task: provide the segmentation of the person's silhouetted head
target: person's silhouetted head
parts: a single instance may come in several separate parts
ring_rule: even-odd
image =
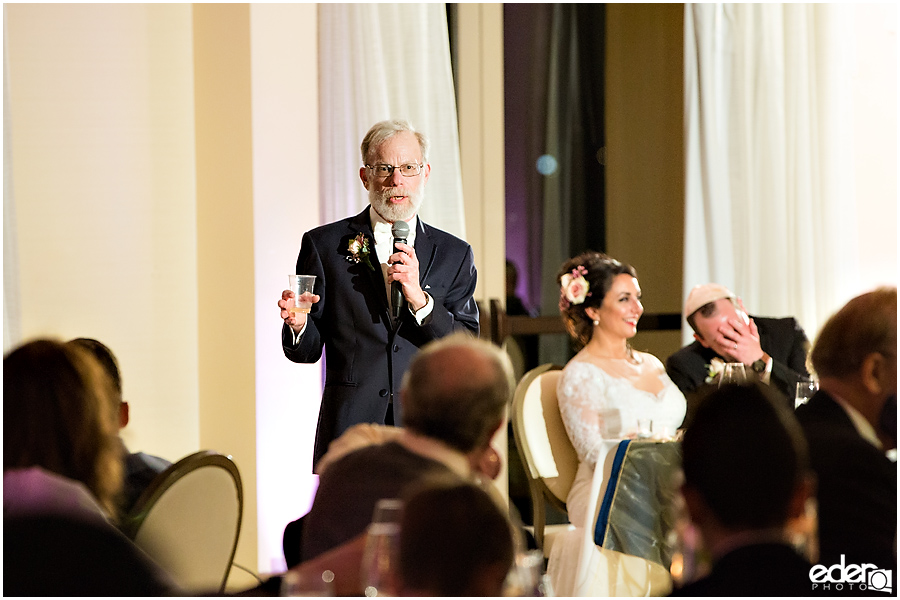
[[[404,378],[401,391],[404,425],[419,434],[439,440],[464,453],[486,447],[492,435],[502,423],[504,411],[514,387],[511,363],[507,355],[493,344],[463,333],[458,333],[429,343],[414,357]]]
[[[766,385],[757,384],[748,386],[724,385],[709,395],[699,407],[692,425],[687,430],[682,443],[685,497],[693,520],[701,526],[711,518],[722,528],[732,532],[782,527],[803,508],[807,484],[808,452],[802,430],[793,415]]]
[[[475,485],[457,480],[437,481],[431,480],[411,491],[405,501],[401,519],[399,577],[401,595],[465,596],[501,596],[505,579],[514,561],[514,538],[509,520],[487,493]]]
[[[115,515],[115,498],[122,484],[122,470],[116,413],[113,409],[116,394],[110,379],[96,359],[89,353],[77,347],[49,340],[36,340],[19,347],[5,357],[3,366],[4,392],[3,409],[4,417],[3,470],[39,467],[56,474],[84,483],[110,515]]]
[[[119,428],[124,428],[129,422],[129,405],[123,398],[123,390],[121,374],[116,357],[107,346],[95,339],[89,338],[75,338],[67,343],[76,346],[88,351],[96,358],[110,378],[116,393],[111,399],[114,409],[118,415]]]

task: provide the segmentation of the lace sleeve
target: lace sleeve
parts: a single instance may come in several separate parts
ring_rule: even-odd
[[[621,426],[616,427],[612,421],[620,418],[618,409],[610,407],[607,395],[607,386],[600,369],[578,361],[573,361],[565,368],[559,380],[557,392],[562,420],[580,461],[592,464],[596,463],[600,443],[604,438],[604,433],[608,431],[617,431]]]

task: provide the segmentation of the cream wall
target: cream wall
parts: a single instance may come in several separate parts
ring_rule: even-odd
[[[313,448],[321,391],[321,364],[295,364],[284,358],[280,338],[281,324],[275,304],[294,269],[302,233],[321,222],[319,207],[319,164],[317,26],[316,4],[252,4],[250,8],[252,107],[253,134],[254,260],[256,307],[256,422],[259,528],[259,570],[275,573],[283,568],[282,535],[284,525],[308,512],[318,479],[311,472]]]
[[[187,5],[94,4],[90,5],[6,4],[6,19],[13,172],[17,232],[23,338],[93,336],[111,347],[120,361],[125,398],[130,404],[132,422],[123,432],[127,445],[174,460],[199,448],[197,240],[195,181],[191,7]]]
[[[321,382],[318,365],[291,365],[281,353],[276,301],[294,267],[300,232],[318,224],[316,5],[18,4],[5,6],[12,168],[23,338],[93,336],[111,347],[119,359],[133,422],[122,432],[128,446],[174,460],[205,447],[233,455],[244,479],[245,513],[236,562],[259,572],[278,571],[283,524],[305,512],[316,483],[309,465]]]

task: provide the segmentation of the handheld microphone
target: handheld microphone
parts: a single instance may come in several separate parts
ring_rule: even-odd
[[[402,287],[399,281],[393,281],[391,284],[392,315],[395,319],[399,318],[401,308],[404,303],[404,298],[402,294]],[[405,221],[399,220],[393,223],[392,230],[394,249],[396,251],[396,243],[402,243],[406,245],[409,233],[409,225]]]

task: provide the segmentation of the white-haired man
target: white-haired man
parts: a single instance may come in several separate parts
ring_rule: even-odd
[[[325,453],[330,442],[356,423],[403,424],[402,413],[396,398],[401,379],[416,351],[427,342],[460,330],[479,334],[479,314],[473,295],[477,281],[472,247],[461,239],[425,224],[417,217],[431,169],[427,155],[427,138],[405,121],[393,120],[375,123],[361,143],[362,163],[358,174],[369,195],[370,206],[357,215],[307,231],[302,240],[295,273],[316,276],[310,314],[291,312],[295,299],[292,291],[284,290],[278,304],[283,322],[282,343],[284,354],[295,363],[317,362],[324,347],[327,358],[325,383],[317,427],[313,464]],[[407,243],[395,245],[391,226],[400,220],[408,223]],[[391,283],[398,282],[403,296],[398,303],[399,317],[392,314]]]
[[[805,364],[810,342],[795,318],[769,318],[749,316],[740,298],[724,286],[713,283],[694,286],[685,303],[684,315],[694,332],[694,342],[672,354],[666,361],[667,373],[687,398],[688,406],[685,424],[689,425],[705,386],[715,379],[718,365],[730,362],[739,362],[758,375],[760,380],[777,390],[792,410],[796,389],[796,383],[810,377]]]

